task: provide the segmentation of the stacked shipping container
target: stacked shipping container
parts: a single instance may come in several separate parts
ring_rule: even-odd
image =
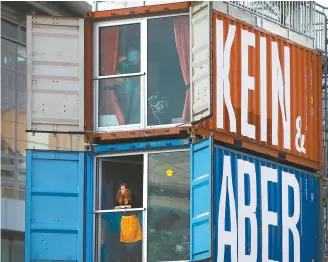
[[[108,247],[99,233],[114,234],[110,228],[103,232],[102,224],[115,222],[109,217],[107,221],[101,214],[115,214],[113,207],[102,208],[100,198],[108,199],[116,194],[115,182],[102,183],[103,179],[121,171],[117,168],[105,170],[105,162],[132,163],[128,158],[137,155],[143,156],[138,163],[142,165],[141,186],[141,205],[130,211],[141,212],[140,218],[143,233],[141,261],[166,261],[214,259],[214,261],[319,261],[320,183],[321,157],[321,58],[319,53],[221,13],[208,2],[198,4],[182,3],[87,13],[84,21],[71,19],[30,17],[28,30],[29,72],[28,130],[50,132],[85,132],[86,151],[78,153],[39,151],[32,150],[27,155],[28,170],[26,220],[26,262],[38,260],[116,261],[113,254],[119,253],[111,243]],[[148,42],[144,40],[150,38],[151,21],[162,18],[184,16],[189,12],[190,44],[186,33],[175,28],[183,26],[183,19],[173,25],[176,50],[186,88],[183,116],[190,110],[191,125],[184,116],[175,124],[153,126],[149,124],[146,111],[141,111],[140,125],[132,128],[124,125],[116,113],[118,126],[99,127],[98,101],[104,88],[99,82],[124,77],[140,77],[141,95],[147,96],[150,70]],[[151,225],[156,208],[152,206],[152,176],[158,175],[150,166],[152,155],[170,154],[181,151],[190,152],[190,198],[187,223],[183,218],[184,214],[173,215],[189,233],[180,233],[173,225],[181,225],[175,220],[165,229]],[[140,69],[119,76],[105,65],[113,57],[99,37],[101,30],[107,30],[106,39],[114,46],[112,28],[136,24],[140,27]],[[177,160],[172,157],[169,163],[157,164],[166,171],[168,182],[162,181],[156,190],[163,192],[179,181],[168,180],[182,177],[182,172],[171,168]],[[181,186],[163,203],[156,205],[175,212],[183,207],[173,208],[170,202],[181,201],[187,188]],[[179,238],[165,242],[153,238],[157,233],[165,236],[179,234]],[[186,48],[190,46],[190,60],[177,41],[178,37],[183,35]],[[189,143],[188,131],[203,140]],[[49,36],[56,40],[54,45],[43,47]],[[147,99],[141,97],[141,108],[148,108]],[[75,53],[68,49],[70,45],[79,48]],[[57,94],[59,100],[54,101],[49,94]],[[59,65],[68,67],[66,71],[58,70]],[[102,196],[102,187],[111,189]],[[85,46],[85,60],[80,57]],[[113,119],[106,113],[102,119]],[[54,211],[44,212],[51,205]],[[190,70],[184,66],[189,59]],[[155,251],[158,246],[166,252]],[[85,109],[85,127],[82,113]],[[190,81],[185,75],[190,71]],[[114,157],[123,157],[118,162]],[[131,179],[132,175],[122,174]],[[105,56],[106,62],[100,62]],[[111,98],[112,104],[117,102]]]

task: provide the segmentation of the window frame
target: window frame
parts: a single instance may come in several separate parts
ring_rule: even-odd
[[[187,152],[190,154],[190,148],[188,145],[182,147],[178,149],[162,149],[142,151],[136,151],[128,152],[124,153],[120,152],[101,154],[93,157],[93,175],[92,180],[93,178],[93,191],[91,195],[93,196],[92,202],[93,206],[93,224],[92,226],[93,230],[92,234],[93,242],[93,257],[94,261],[99,262],[99,256],[100,250],[98,244],[99,235],[99,230],[97,226],[99,217],[101,216],[101,214],[111,213],[113,209],[107,210],[101,209],[101,182],[99,185],[99,177],[102,176],[102,166],[103,158],[118,157],[130,156],[137,155],[143,155],[143,206],[140,208],[133,208],[130,210],[138,210],[143,212],[142,225],[142,261],[147,261],[148,253],[148,193],[149,171],[149,155],[154,154],[164,153]],[[176,262],[182,262],[185,260],[173,261]]]
[[[145,96],[144,92],[145,88],[143,87],[145,83],[144,78],[146,75],[145,61],[147,60],[146,53],[144,49],[146,45],[145,41],[148,40],[143,38],[143,30],[147,30],[146,26],[147,26],[146,22],[141,19],[130,19],[124,21],[106,22],[102,22],[94,24],[94,58],[93,65],[94,63],[93,81],[94,83],[93,88],[94,96],[94,116],[95,130],[100,131],[100,132],[109,130],[113,131],[124,130],[136,130],[141,129],[145,120],[142,113],[144,109],[143,108],[143,100]],[[140,55],[140,73],[134,73],[122,74],[108,75],[100,76],[99,69],[100,55],[99,57],[100,32],[100,28],[114,26],[131,25],[129,24],[140,24],[140,48],[141,46]],[[121,78],[125,77],[140,77],[140,124],[120,125],[108,127],[99,127],[99,82],[103,79],[111,79]]]
[[[151,129],[172,128],[180,126],[191,126],[191,122],[185,123],[179,122],[179,123],[160,125],[148,125],[148,98],[147,100],[148,92],[148,29],[148,20],[172,17],[184,16],[188,16],[190,25],[189,30],[191,30],[191,22],[190,13],[183,12],[179,13],[175,13],[166,15],[161,15],[137,18],[126,19],[111,21],[105,21],[94,23],[93,28],[93,86],[92,84],[93,92],[93,127],[96,132],[106,132],[129,131],[136,131],[142,129]],[[133,73],[107,76],[99,76],[99,63],[100,59],[99,52],[100,36],[99,31],[102,27],[126,25],[140,23],[140,73]],[[98,95],[99,97],[99,82],[101,79],[125,77],[140,77],[140,124],[121,125],[106,127],[99,127],[99,114],[98,109],[99,103]],[[192,88],[190,84],[190,105],[189,116],[192,120],[192,106],[191,102],[192,94]],[[191,78],[191,65],[190,63],[190,80]],[[189,51],[191,58],[191,48]],[[191,40],[191,33],[190,35],[190,42]]]

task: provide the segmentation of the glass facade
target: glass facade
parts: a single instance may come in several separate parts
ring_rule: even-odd
[[[26,110],[27,88],[26,71],[27,73],[26,62],[26,31],[24,27],[7,21],[2,18],[1,25],[2,32],[1,39],[1,134],[1,162],[2,166],[1,170],[2,186],[25,188],[25,149],[32,149],[67,150],[83,150],[84,142],[83,136],[75,135],[68,135],[38,134],[26,133]]]
[[[3,231],[1,233],[1,261],[4,262],[20,262],[24,261],[24,234],[15,233]]]
[[[25,149],[72,150],[83,150],[84,142],[84,136],[72,135],[34,134],[25,132],[26,128],[27,73],[26,58],[26,32],[25,25],[20,25],[1,19],[1,210],[2,214],[1,225],[1,261],[8,262],[19,262],[24,261],[24,217],[25,213],[24,209],[26,172]]]

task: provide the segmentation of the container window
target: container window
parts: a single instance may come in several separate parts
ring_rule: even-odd
[[[143,155],[137,155],[135,156],[112,157],[102,159],[99,166],[98,185],[98,198],[96,203],[97,213],[96,219],[97,253],[98,261],[141,261],[142,258],[143,220],[144,213],[143,208]]]
[[[141,125],[141,72],[141,58],[140,54],[141,48],[141,27],[140,23],[103,27],[99,27],[99,70],[98,74],[100,78],[98,80],[98,128],[132,125]]]
[[[95,219],[96,261],[100,262],[107,261],[147,261],[151,262],[166,261],[189,261],[190,239],[190,163],[188,151],[150,153],[139,155],[130,155],[100,158],[97,168],[95,202]],[[126,198],[122,197],[122,185]],[[123,205],[127,205],[124,211]]]
[[[189,260],[190,230],[190,184],[189,151],[178,152],[149,154],[148,194],[148,231],[148,254],[147,261],[153,262],[162,261],[170,261]]]
[[[189,16],[179,16],[177,17],[170,17],[151,19],[148,20],[147,54],[148,70],[147,78],[148,88],[148,97],[147,102],[148,117],[147,122],[148,126],[162,125],[166,125],[189,121],[189,98],[190,76],[189,65],[190,61],[189,34]]]
[[[129,129],[174,125],[190,121],[190,48],[189,15],[183,15],[175,16],[155,18],[142,18],[137,22],[128,21],[121,25],[102,24],[97,27],[99,36],[96,41],[98,60],[96,66],[95,94],[97,98],[95,107],[96,113],[96,130],[118,129],[116,127],[125,127]]]

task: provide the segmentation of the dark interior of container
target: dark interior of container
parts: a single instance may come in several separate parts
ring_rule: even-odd
[[[132,201],[132,208],[139,208],[143,206],[143,155],[137,155],[135,156],[112,157],[105,159],[102,163],[102,179],[101,184],[102,188],[101,207],[102,210],[109,209],[114,209],[116,205],[116,195],[122,183],[126,183],[131,191]],[[102,236],[97,238],[100,239],[100,261],[104,262],[131,261],[141,261],[142,249],[141,241],[130,243],[124,243],[120,242],[120,234],[121,218],[125,214],[121,212],[117,213],[105,213],[101,215],[101,226]],[[133,213],[136,214],[139,220],[142,229],[142,211],[137,211]]]
[[[132,193],[132,208],[137,208],[146,207],[148,216],[147,219],[147,261],[151,262],[164,261],[173,261],[186,260],[189,256],[189,229],[190,209],[189,205],[190,201],[189,175],[189,151],[180,151],[176,152],[148,153],[147,202],[147,206],[143,206],[144,155],[130,155],[115,157],[108,157],[102,159],[100,168],[102,175],[98,177],[101,188],[101,210],[114,210],[116,203],[116,195],[121,183],[127,183]],[[99,261],[141,261],[142,253],[142,241],[138,241],[130,243],[122,243],[120,239],[122,212],[111,212],[98,215],[96,231],[98,244],[97,243],[100,258]],[[138,218],[142,231],[143,229],[143,216],[145,212],[141,210],[133,212]],[[124,260],[128,258],[131,260]]]

